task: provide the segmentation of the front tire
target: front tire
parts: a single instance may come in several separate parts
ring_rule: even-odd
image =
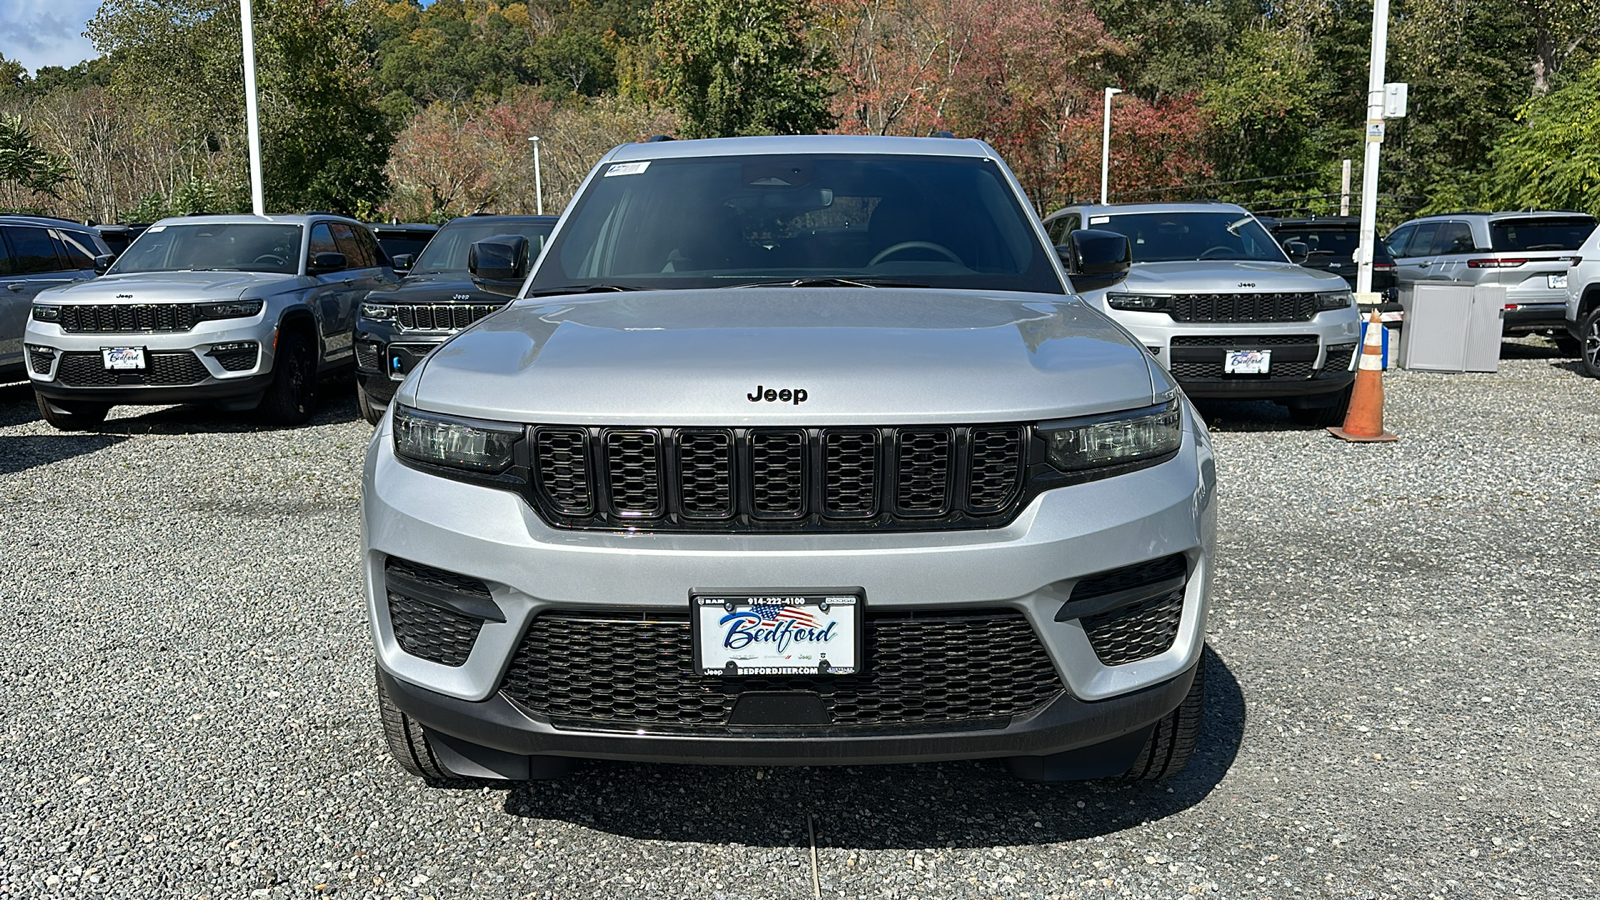
[[[362,383],[358,379],[357,390],[358,407],[363,418],[370,424],[374,426],[379,425],[387,409],[387,404],[379,405],[373,403]]]
[[[1149,781],[1165,779],[1176,775],[1183,770],[1193,755],[1198,740],[1203,708],[1205,672],[1206,665],[1203,657],[1196,667],[1194,679],[1187,694],[1178,707],[1158,721],[1133,766],[1123,777],[1128,780]]]
[[[103,423],[112,404],[98,403],[83,403],[63,401],[52,402],[35,392],[36,404],[41,415],[52,427],[64,431],[84,431],[91,430]]]
[[[1583,315],[1579,330],[1581,345],[1579,352],[1579,360],[1586,374],[1591,377],[1600,378],[1600,304]]]
[[[273,379],[258,409],[264,419],[275,424],[290,426],[302,424],[310,418],[315,409],[317,380],[316,364],[311,344],[303,334],[297,331],[285,331],[280,334],[273,372]]]
[[[1333,405],[1324,407],[1289,407],[1291,420],[1298,425],[1322,428],[1342,425],[1347,415],[1353,391],[1353,384],[1344,390]]]
[[[452,780],[458,777],[441,762],[435,753],[424,730],[418,721],[398,708],[390,697],[381,676],[376,678],[380,718],[386,743],[389,751],[401,768],[410,774],[430,780]]]

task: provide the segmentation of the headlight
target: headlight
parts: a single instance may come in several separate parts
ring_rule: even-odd
[[[1166,311],[1170,308],[1172,297],[1167,295],[1134,294],[1128,293],[1107,293],[1106,298],[1108,305],[1114,309],[1136,311]]]
[[[1316,293],[1316,309],[1320,311],[1337,310],[1352,306],[1355,302],[1353,293],[1347,289],[1338,291]]]
[[[425,412],[397,404],[393,415],[393,435],[397,454],[407,459],[428,464],[487,474],[503,472],[513,464],[515,443],[523,437],[523,429],[513,424],[470,419]]]
[[[387,321],[395,318],[395,307],[378,304],[363,303],[360,308],[360,316],[369,320],[382,321]]]
[[[250,317],[260,313],[265,302],[261,300],[241,300],[225,302],[199,304],[195,309],[200,320],[211,320]]]
[[[34,306],[32,309],[32,318],[37,321],[54,323],[59,322],[61,309],[57,306]]]
[[[1084,419],[1042,423],[1036,428],[1045,442],[1048,462],[1056,469],[1065,472],[1130,463],[1161,456],[1175,451],[1181,445],[1182,425],[1178,402],[1174,401],[1132,412]]]

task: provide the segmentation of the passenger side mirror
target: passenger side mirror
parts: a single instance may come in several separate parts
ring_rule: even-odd
[[[1304,241],[1291,239],[1283,242],[1283,247],[1291,262],[1296,265],[1304,264],[1310,257],[1310,246]]]
[[[491,283],[484,286],[497,293],[513,295],[526,275],[529,263],[529,240],[523,235],[499,235],[474,242],[469,249],[468,268],[473,280],[490,283],[497,282],[502,283],[497,287]],[[518,283],[506,291],[507,283]]]
[[[93,269],[97,276],[105,273],[116,259],[116,256],[112,254],[102,254],[94,257],[93,264]]]
[[[344,270],[347,266],[347,261],[344,254],[335,252],[324,252],[315,254],[309,268],[310,274],[322,274]]]
[[[1076,292],[1083,292],[1105,288],[1124,280],[1131,264],[1131,246],[1126,236],[1116,232],[1092,229],[1079,229],[1067,234],[1067,244],[1055,247]]]
[[[407,272],[413,266],[414,258],[413,254],[397,254],[391,258],[393,270],[400,273]]]

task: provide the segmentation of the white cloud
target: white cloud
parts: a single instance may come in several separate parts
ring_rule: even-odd
[[[88,20],[98,10],[99,0],[0,0],[0,53],[8,59],[23,63],[32,72],[43,66],[69,66],[98,55],[89,40],[82,35]]]

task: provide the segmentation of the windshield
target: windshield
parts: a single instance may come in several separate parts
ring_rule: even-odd
[[[1308,228],[1277,228],[1273,233],[1281,245],[1293,241],[1304,242],[1309,249],[1308,263],[1313,264],[1328,262],[1351,262],[1360,243],[1357,231],[1352,229]],[[1389,254],[1380,242],[1376,248],[1375,256],[1378,261],[1389,260]]]
[[[1497,220],[1490,223],[1491,248],[1497,251],[1575,250],[1581,246],[1596,226],[1595,220],[1587,216],[1556,218],[1538,218]]]
[[[447,224],[430,240],[411,270],[413,274],[434,273],[468,273],[469,250],[472,244],[483,239],[500,235],[521,235],[529,239],[529,259],[536,258],[553,228],[552,223],[469,221]]]
[[[123,274],[143,272],[227,270],[297,274],[301,248],[302,227],[298,225],[271,224],[207,224],[154,225],[139,236],[109,270],[107,274]]]
[[[1253,216],[1235,211],[1203,212],[1184,211],[1178,212],[1108,215],[1090,215],[1087,227],[1120,233],[1128,237],[1132,248],[1132,261],[1136,263],[1214,259],[1286,262],[1287,258],[1278,244]]]
[[[674,289],[773,283],[840,283],[1065,293],[1051,257],[999,167],[982,159],[960,157],[797,154],[673,159],[611,164],[589,183],[538,270],[530,288],[531,294],[603,289]]]

